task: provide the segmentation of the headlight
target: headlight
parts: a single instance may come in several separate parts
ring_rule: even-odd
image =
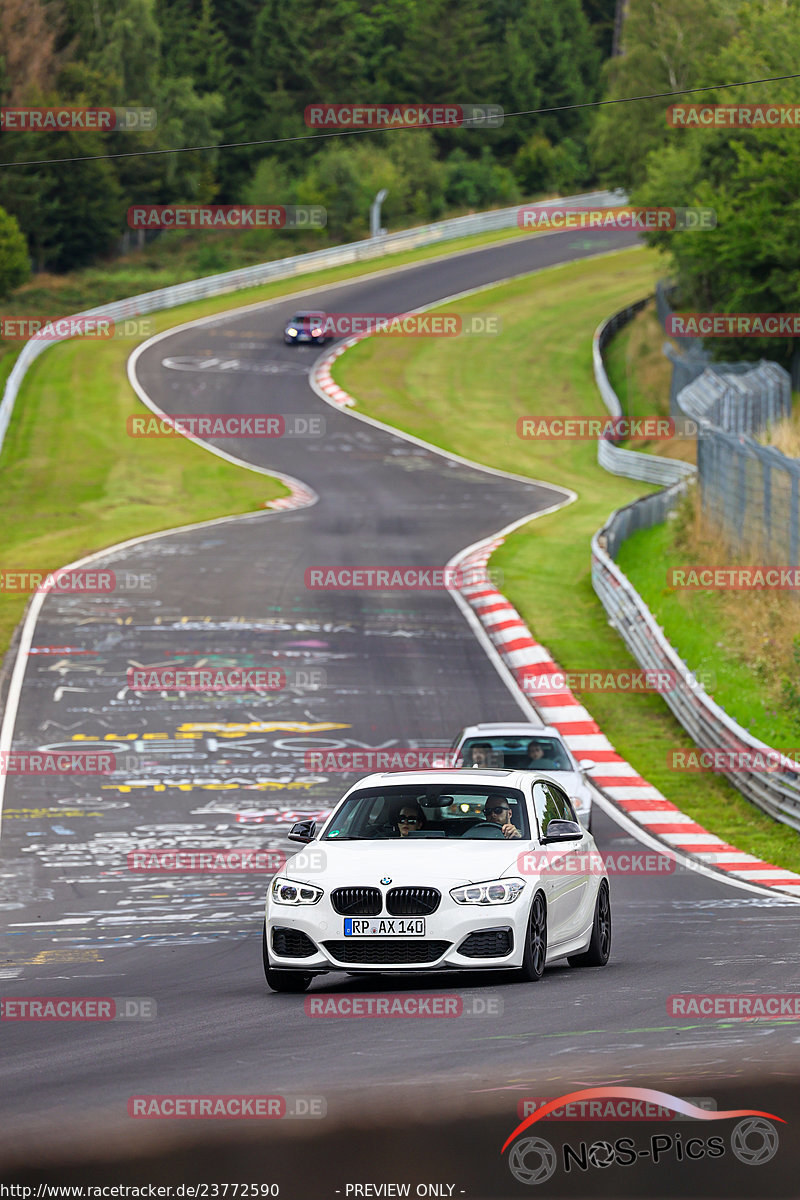
[[[523,880],[516,878],[508,878],[461,886],[451,890],[450,896],[459,904],[489,905],[508,904],[514,902],[526,887]]]
[[[284,877],[276,877],[273,881],[271,888],[272,899],[277,903],[289,905],[316,904],[323,895],[323,889],[316,886],[297,882]]]
[[[287,330],[287,334],[292,337],[296,337],[298,332],[296,329],[292,328],[288,329]]]
[[[320,336],[323,332],[322,328],[315,328],[311,330],[312,336]]]

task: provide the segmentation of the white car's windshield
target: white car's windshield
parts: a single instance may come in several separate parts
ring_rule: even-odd
[[[517,770],[568,771],[575,770],[562,744],[555,737],[541,736],[483,736],[467,739],[459,751],[463,767],[498,768]]]
[[[377,787],[355,791],[340,808],[322,840],[371,839],[391,838],[413,840],[422,839],[490,839],[503,836],[503,825],[512,824],[523,839],[530,836],[526,808],[522,794],[514,789],[479,784],[453,787],[439,783]]]

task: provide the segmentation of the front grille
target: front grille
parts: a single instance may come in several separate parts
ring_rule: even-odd
[[[317,953],[317,948],[309,937],[302,931],[280,927],[272,927],[272,947],[276,954],[287,957],[300,958],[306,958]]]
[[[470,934],[461,945],[458,952],[462,955],[472,958],[492,958],[506,956],[513,950],[513,937],[511,929],[504,928],[476,931]]]
[[[382,894],[377,888],[367,887],[343,887],[334,890],[331,894],[331,902],[334,909],[339,914],[349,916],[372,916],[380,913],[382,906]]]
[[[395,887],[388,892],[386,898],[386,908],[388,913],[399,916],[423,916],[432,914],[436,911],[441,900],[441,894],[437,889],[428,887]]]
[[[337,940],[323,943],[324,947],[333,958],[343,963],[365,965],[384,965],[391,964],[404,965],[434,962],[444,955],[451,945],[445,941],[401,940],[383,940],[370,938],[362,940]]]

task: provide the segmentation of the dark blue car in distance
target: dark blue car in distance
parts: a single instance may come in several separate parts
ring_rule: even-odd
[[[286,325],[284,332],[284,342],[289,345],[302,342],[306,343],[323,344],[332,339],[324,333],[326,315],[323,311],[300,311],[294,314]]]

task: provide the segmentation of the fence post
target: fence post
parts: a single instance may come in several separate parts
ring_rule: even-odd
[[[771,504],[771,465],[766,455],[759,455],[761,461],[763,490],[763,526],[764,550],[767,557],[771,559],[771,527],[772,523]]]

